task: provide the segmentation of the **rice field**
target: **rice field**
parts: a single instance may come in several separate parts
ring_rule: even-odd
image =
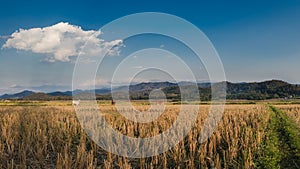
[[[298,105],[283,105],[275,106],[279,108],[287,114],[287,116],[289,116],[298,126],[300,129],[300,105],[296,104]]]
[[[198,139],[209,111],[209,105],[201,105],[196,122],[188,135],[175,146],[168,151],[156,156],[144,158],[127,158],[110,153],[98,146],[88,137],[81,127],[71,103],[67,102],[58,104],[45,102],[36,104],[8,106],[10,105],[0,105],[0,168],[111,168],[220,168],[264,168],[263,158],[269,150],[267,150],[262,146],[266,144],[266,139],[269,135],[270,119],[273,113],[267,104],[242,104],[226,105],[224,114],[216,130],[210,138],[203,143],[199,143]],[[164,112],[157,120],[150,123],[136,123],[121,116],[117,111],[115,107],[106,103],[101,103],[100,108],[106,119],[113,129],[131,137],[152,137],[168,129],[177,117],[180,105],[167,105]],[[280,106],[281,110],[286,111],[288,116],[299,120],[299,114],[300,106],[294,105],[291,107]],[[139,110],[147,110],[149,106],[140,104],[135,104],[135,108]]]

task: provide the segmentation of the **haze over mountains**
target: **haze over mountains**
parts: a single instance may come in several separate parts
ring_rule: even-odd
[[[226,99],[236,99],[259,100],[267,99],[284,98],[300,98],[300,85],[289,84],[289,83],[279,80],[271,80],[269,81],[260,82],[242,83],[220,82],[216,83],[198,83],[198,87],[200,95],[201,100],[210,100],[211,94],[211,87],[216,87],[221,86],[226,83],[227,88],[226,93],[227,91]],[[140,83],[129,86],[129,91],[131,99],[148,99],[151,91],[157,89],[161,89],[165,93],[167,98],[173,100],[180,100],[180,91],[178,86],[189,86],[193,83],[189,82],[179,82],[178,84],[174,83],[166,82],[149,82],[145,83]],[[77,95],[87,95],[92,93],[92,90],[81,90],[69,91],[61,92],[63,91],[47,92],[37,92],[26,90],[21,92],[13,94],[5,94],[0,97],[0,99],[12,99],[35,100],[67,100],[72,99],[72,94]],[[108,88],[102,88],[100,89],[96,89],[95,91],[97,99],[111,99],[111,90]],[[128,86],[121,86],[113,89],[112,92],[117,93],[122,93],[127,92]]]

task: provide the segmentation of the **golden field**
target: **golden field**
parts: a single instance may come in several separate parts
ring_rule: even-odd
[[[277,107],[284,111],[293,121],[295,121],[299,128],[300,128],[300,105],[296,104],[297,105],[279,105],[275,107]]]
[[[141,158],[127,158],[115,155],[105,151],[87,137],[76,117],[76,114],[70,102],[41,102],[29,103],[7,103],[0,106],[0,168],[256,168],[257,161],[260,157],[261,146],[266,136],[266,128],[268,124],[270,116],[270,110],[266,104],[254,104],[248,105],[244,104],[226,105],[223,117],[213,135],[205,142],[201,144],[198,140],[204,122],[209,111],[209,105],[201,105],[195,125],[186,138],[178,143],[175,147],[164,153],[153,157]],[[154,136],[168,129],[177,116],[180,105],[167,105],[163,114],[155,121],[151,123],[141,124],[128,120],[118,114],[115,107],[106,103],[100,103],[100,109],[105,115],[106,121],[116,130],[131,137],[149,137]],[[288,111],[289,116],[295,116],[299,123],[299,114],[300,106],[292,106],[293,107],[279,107],[283,109],[292,109]],[[148,107],[139,103],[134,108],[145,111]]]

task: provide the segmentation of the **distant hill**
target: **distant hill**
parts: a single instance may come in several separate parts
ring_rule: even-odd
[[[0,95],[0,99],[19,99],[23,98],[32,94],[34,94],[34,92],[26,90],[19,93],[11,94],[5,94],[1,96]]]
[[[177,85],[176,83],[164,82],[151,82],[147,83],[140,83],[135,85],[131,85],[129,88],[129,91],[132,92],[141,91],[145,91],[149,90],[151,91],[157,89],[161,89],[174,86],[178,86]]]
[[[95,93],[98,94],[107,94],[111,92],[111,90],[106,88],[102,88],[104,89],[95,89]]]
[[[226,96],[227,99],[237,99],[260,100],[268,99],[285,98],[300,98],[300,86],[292,84],[279,80],[271,80],[262,82],[240,83],[223,82],[215,83],[197,83],[200,95],[201,100],[210,100],[211,96],[211,89],[219,89],[225,85],[227,86],[226,91],[227,95]],[[148,99],[150,92],[156,89],[161,89],[166,95],[168,99],[177,100],[181,100],[181,94],[178,86],[186,87],[187,88],[193,84],[192,82],[181,82],[177,84],[169,82],[149,82],[147,83],[141,83],[128,86],[121,86],[113,89],[112,91],[115,96],[122,98],[129,88],[130,98],[133,99]],[[36,93],[32,91],[25,90],[25,91],[19,93],[13,94],[5,94],[0,97],[0,99],[17,99],[40,100],[53,100],[72,99],[72,95],[74,94],[76,98],[92,98],[92,90],[79,90],[62,92],[58,91],[49,93]],[[111,99],[111,90],[107,88],[97,89],[96,88],[95,92],[97,99]],[[190,93],[184,93],[192,97],[197,96],[197,92],[191,90]],[[225,97],[224,95],[219,97]]]
[[[72,92],[62,92],[56,91],[58,92],[47,93],[47,95],[54,96],[72,96]]]
[[[223,82],[215,83],[198,83],[198,87],[200,95],[201,100],[210,100],[211,96],[211,89],[215,89],[220,90],[220,87],[226,86],[226,98],[229,99],[236,99],[259,100],[269,99],[284,98],[300,98],[300,86],[291,84],[280,80],[270,80],[262,82],[240,83]],[[129,88],[130,94],[131,99],[148,99],[150,92],[155,89],[162,89],[166,95],[168,99],[179,100],[182,98],[180,93],[179,86],[188,86],[194,84],[190,82],[180,82],[178,86],[176,83],[164,82],[156,82],[154,83],[142,83],[130,86]],[[119,96],[123,95],[120,93],[128,88],[123,86],[121,91],[119,87],[117,91]],[[190,97],[193,98],[194,92],[190,92]],[[221,98],[225,97],[225,96],[220,96]]]
[[[51,96],[44,93],[33,93],[33,94],[26,96],[22,99],[26,100],[54,100],[54,96]]]
[[[262,82],[240,83],[223,82],[215,83],[199,83],[198,86],[199,91],[201,100],[210,100],[211,96],[211,89],[215,89],[220,90],[220,87],[226,86],[226,99],[236,99],[259,100],[271,99],[282,98],[300,98],[300,86],[298,85],[290,84],[286,82],[279,80],[270,80]],[[160,82],[162,83],[154,83],[156,84],[150,83],[148,86],[148,83],[144,83],[131,86],[130,89],[131,94],[130,95],[132,99],[147,99],[149,94],[151,90],[146,89],[157,89],[159,88],[163,90],[167,96],[168,99],[180,100],[181,98],[179,87],[176,83]],[[192,83],[184,82],[186,83],[179,83],[180,86],[188,86]],[[196,93],[190,92],[190,97]],[[224,95],[219,97],[225,97]]]
[[[52,100],[71,100],[72,98],[72,96],[70,96],[63,94],[63,92],[62,95],[58,95],[58,93],[61,93],[61,92],[55,92],[56,94],[54,95],[49,95],[54,93],[52,93],[48,94],[39,92],[40,93],[34,93],[30,95],[23,98],[21,99],[28,100],[41,100],[45,101]]]
[[[286,82],[278,80],[269,80],[271,81],[267,81],[256,83],[240,83],[238,84],[227,82],[227,98],[230,99],[240,99],[259,100],[269,99],[282,98],[299,98],[300,94],[300,86],[296,85],[290,84]]]
[[[134,84],[129,86],[121,86],[113,89],[112,91],[115,92],[125,92],[129,89],[130,92],[137,92],[153,90],[158,89],[162,89],[167,87],[176,86],[177,86],[177,84],[169,82],[142,82],[144,83]],[[97,94],[102,94],[100,93],[99,93]]]

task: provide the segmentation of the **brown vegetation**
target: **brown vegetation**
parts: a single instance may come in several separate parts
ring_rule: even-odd
[[[198,143],[198,138],[204,121],[207,115],[209,106],[203,105],[201,111],[194,127],[187,137],[176,146],[170,150],[160,155],[152,157],[139,159],[133,159],[121,157],[107,152],[100,148],[87,137],[76,118],[75,112],[71,106],[1,106],[0,111],[0,168],[25,168],[29,166],[32,168],[211,168],[215,166],[217,168],[250,168],[254,167],[254,157],[264,136],[264,130],[269,118],[269,113],[263,105],[227,105],[222,119],[216,132],[211,136],[209,140],[202,144]],[[155,135],[168,128],[170,124],[176,117],[176,111],[178,111],[178,106],[167,106],[166,111],[159,119],[151,124],[139,125],[130,121],[126,120],[117,114],[114,106],[102,106],[101,110],[106,114],[107,121],[116,129],[129,136],[142,137],[147,137]],[[140,109],[147,109],[142,105],[136,107]],[[139,130],[137,136],[135,130]]]
[[[289,116],[291,120],[293,120],[298,126],[300,129],[300,105],[298,104],[294,104],[296,105],[281,105],[275,106],[279,108],[287,114],[287,116]]]

